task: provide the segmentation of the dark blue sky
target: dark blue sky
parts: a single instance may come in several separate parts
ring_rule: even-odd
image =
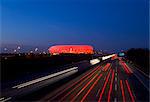
[[[133,47],[148,47],[149,36],[148,27],[148,22],[149,24],[148,17],[148,0],[3,0],[1,5],[2,11],[2,39],[2,43],[7,44],[19,44],[37,46],[41,46],[45,47],[57,44],[88,44],[93,46],[97,49],[103,49],[113,51],[123,49],[127,49]]]

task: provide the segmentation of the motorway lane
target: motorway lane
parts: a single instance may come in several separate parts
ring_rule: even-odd
[[[143,99],[143,97],[147,97],[146,95],[144,96],[141,94],[140,96],[138,89],[139,87],[142,94],[142,92],[147,92],[148,95],[149,93],[149,91],[148,90],[144,90],[145,88],[139,81],[137,78],[135,78],[132,70],[125,62],[120,59],[115,59],[113,58],[108,64],[108,62],[102,65],[99,65],[80,76],[69,83],[68,83],[55,91],[56,92],[52,92],[40,100],[43,101],[53,101],[51,102],[58,101],[60,102],[65,101],[69,101],[73,102],[78,101],[84,102],[85,101],[99,101],[97,102],[105,101],[109,102],[113,101],[116,102],[120,101],[127,102],[144,101],[148,101],[148,99],[147,98]],[[138,88],[135,88],[135,82],[138,86]]]

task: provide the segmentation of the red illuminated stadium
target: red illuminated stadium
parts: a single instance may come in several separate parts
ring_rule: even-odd
[[[93,51],[93,47],[88,45],[55,45],[57,46],[53,46],[49,48],[49,53],[53,55],[62,54],[93,54],[94,52]]]

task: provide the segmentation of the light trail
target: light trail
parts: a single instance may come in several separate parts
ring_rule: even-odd
[[[130,73],[134,73],[133,72],[129,66],[124,62],[125,67],[127,68]]]
[[[123,69],[124,69],[127,74],[130,74],[129,70],[125,67],[124,62],[123,64],[121,60],[120,63],[121,64]]]
[[[112,75],[110,87],[108,95],[108,102],[110,102],[110,96],[112,91],[112,87],[114,78],[114,71],[113,69]]]
[[[5,99],[3,96],[1,99],[0,97],[0,101]]]
[[[125,95],[123,85],[122,80],[120,80],[120,84],[122,96],[123,98],[123,102],[125,102]]]
[[[110,58],[116,55],[114,54],[111,55],[103,56],[102,59],[103,60],[109,59]]]
[[[33,84],[40,82],[44,80],[52,78],[60,75],[74,70],[79,70],[77,68],[79,67],[72,67],[74,68],[67,69],[53,74],[42,77],[37,79],[26,82],[22,84],[17,85],[11,88],[18,88],[19,89],[30,85]]]
[[[92,77],[93,74],[94,75],[96,71],[100,69],[101,67],[98,68],[98,69],[93,72],[90,76],[87,77],[80,83],[70,91],[66,94],[65,93],[65,97],[64,95],[60,100],[61,102],[63,100],[76,89],[79,87],[90,78]]]
[[[132,102],[135,102],[135,100],[130,88],[129,84],[127,80],[125,80],[129,93],[131,98]]]
[[[103,71],[107,71],[110,66],[110,63],[107,63],[105,67],[104,65]]]
[[[125,69],[129,75],[131,73],[127,67],[126,68],[124,61],[122,64]]]
[[[125,62],[121,60],[120,63],[123,67],[124,69],[127,73],[128,74],[132,74],[133,72],[130,67],[129,68]]]
[[[85,90],[88,86],[98,75],[97,73],[84,87],[72,98],[74,99],[71,99],[71,102],[75,102],[73,101]]]
[[[81,100],[81,102],[83,102],[88,95],[97,83],[102,76],[102,74],[100,74],[100,75],[90,88],[86,94],[85,94]]]
[[[106,86],[108,82],[109,76],[110,78],[110,74],[112,70],[112,68],[109,72],[105,82],[101,92],[100,96],[98,100],[98,102],[101,102],[102,96],[106,87]]]
[[[93,65],[94,65],[100,62],[101,61],[97,58],[98,59],[94,59],[90,60],[90,64]]]
[[[9,97],[7,98],[2,98],[1,97],[0,102],[6,102],[11,101],[9,100],[13,98]]]
[[[60,92],[59,91],[59,95],[58,93],[53,97],[49,100],[51,100],[55,99],[55,98],[63,93],[67,90],[75,85],[88,76],[99,68],[101,67],[99,66],[98,66],[91,71],[82,77],[77,81],[72,84],[64,89]]]

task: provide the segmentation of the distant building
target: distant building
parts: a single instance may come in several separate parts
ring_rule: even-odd
[[[57,46],[53,46],[49,48],[49,53],[53,55],[66,54],[93,54],[94,52],[93,47],[89,45],[55,45]]]

